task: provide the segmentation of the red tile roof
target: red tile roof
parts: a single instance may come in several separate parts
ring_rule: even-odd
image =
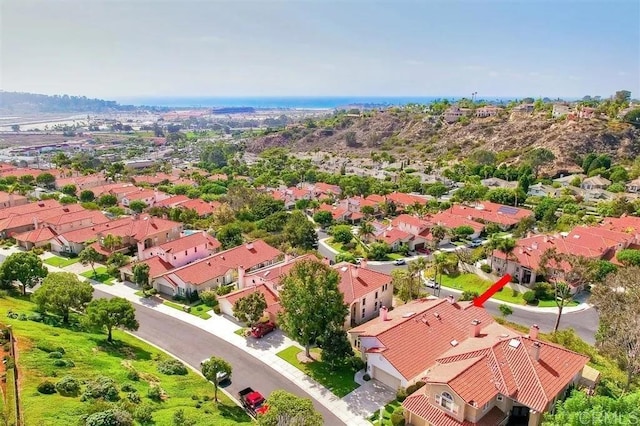
[[[623,216],[619,218],[608,217],[603,219],[602,226],[605,228],[620,232],[631,233],[640,233],[640,217],[628,216]]]
[[[235,268],[241,266],[246,270],[250,270],[263,263],[274,260],[283,255],[281,251],[269,245],[262,240],[257,240],[214,254],[212,258],[217,259]]]
[[[347,209],[326,204],[322,204],[319,208],[318,210],[321,211],[327,211],[331,213],[334,220],[337,220],[345,217],[349,215],[349,213]]]
[[[402,404],[405,409],[418,416],[426,420],[428,424],[440,426],[494,426],[500,424],[501,421],[508,416],[497,407],[494,407],[477,422],[472,422],[465,420],[461,422],[436,405],[433,397],[424,394],[424,389],[420,389],[406,399]]]
[[[172,252],[174,253],[190,249],[190,248],[202,245],[206,245],[206,250],[216,251],[221,245],[219,241],[205,232],[198,232],[163,244],[158,247],[162,249],[166,252]]]
[[[154,278],[167,272],[173,269],[173,267],[170,263],[166,262],[158,256],[154,256],[150,258],[143,261],[132,263],[120,269],[132,274],[132,269],[135,264],[139,263],[143,263],[149,265],[149,277]]]
[[[35,213],[37,211],[43,211],[62,206],[57,200],[52,199],[48,199],[28,204],[0,209],[0,220],[7,218],[13,215],[19,215]]]
[[[57,234],[52,230],[48,227],[43,227],[34,230],[19,234],[13,236],[18,241],[25,242],[29,242],[35,244],[41,242],[48,241],[55,237]]]
[[[127,200],[131,201],[136,200],[142,200],[148,198],[154,198],[156,194],[156,191],[149,189],[137,188],[136,190],[128,193],[124,196]],[[161,193],[159,194],[165,194],[163,193],[159,192]]]
[[[224,299],[228,301],[232,306],[240,299],[247,296],[252,293],[257,292],[262,293],[265,298],[267,305],[267,311],[271,307],[277,306],[277,310],[281,309],[278,296],[270,289],[268,285],[264,284],[260,284],[258,285],[253,285],[236,291],[219,298]]]
[[[419,229],[430,228],[430,223],[416,216],[411,215],[407,214],[401,214],[392,221],[392,225],[395,227],[402,225],[400,224],[405,224],[409,226],[413,226]]]
[[[12,201],[14,202],[27,200],[27,197],[21,195],[16,193],[10,194],[9,193],[0,191],[0,203],[6,203]]]
[[[157,207],[176,207],[176,206],[181,204],[182,203],[190,200],[187,196],[183,195],[176,195],[178,196],[173,196],[157,202],[155,205]]]
[[[339,273],[340,277],[339,289],[344,295],[345,303],[350,304],[355,300],[371,292],[381,288],[385,284],[391,283],[392,279],[390,275],[357,266],[346,262],[342,262],[331,267]]]
[[[484,229],[484,225],[468,218],[452,214],[448,211],[444,211],[436,214],[432,216],[430,216],[428,220],[435,224],[443,226],[450,229],[454,229],[461,226],[468,226],[472,227],[475,232],[480,232]]]
[[[181,279],[184,282],[196,286],[203,284],[215,278],[224,276],[231,270],[235,270],[234,267],[215,260],[210,257],[208,257],[190,264],[173,270],[164,275],[174,275]]]
[[[454,215],[470,218],[476,220],[480,219],[484,221],[508,226],[512,226],[517,224],[524,218],[531,216],[533,212],[529,210],[484,201],[478,204],[474,207],[456,204],[452,205],[448,212]]]
[[[392,245],[397,242],[406,240],[412,237],[413,235],[395,228],[385,230],[380,234],[376,236],[377,240],[383,241],[390,245]]]
[[[280,283],[281,280],[293,267],[298,262],[306,260],[317,260],[316,256],[312,254],[308,254],[294,258],[289,261],[276,264],[245,275],[245,285],[250,285],[255,282],[256,277],[257,278],[276,285]]]
[[[397,205],[401,207],[411,206],[417,203],[420,204],[425,204],[428,200],[424,197],[403,193],[398,192],[394,192],[386,196],[387,200],[392,201]]]
[[[13,215],[4,219],[0,220],[0,230],[8,231],[29,225],[31,225],[35,228],[36,224],[40,224],[48,220],[55,221],[66,215],[84,210],[79,204],[73,204],[72,205],[56,207],[43,210],[37,210],[32,212],[19,215]]]
[[[43,223],[54,225],[61,225],[83,220],[90,219],[91,223],[91,226],[106,223],[110,221],[101,211],[93,210],[84,210],[82,209],[74,212],[64,212],[58,216],[50,217],[42,220]]]
[[[98,225],[70,231],[60,234],[65,239],[68,241],[78,243],[82,243],[97,237],[98,233],[102,233],[104,235],[110,234],[113,229],[128,225],[133,221],[133,217],[126,217],[117,219]]]
[[[195,210],[200,217],[205,216],[213,214],[220,206],[222,204],[218,202],[207,202],[201,199],[190,199],[180,204],[176,207],[182,207],[182,208]]]

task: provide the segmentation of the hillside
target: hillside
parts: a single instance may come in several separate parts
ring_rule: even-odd
[[[552,151],[556,157],[555,162],[544,170],[549,173],[578,169],[573,159],[591,152],[606,153],[619,160],[631,159],[640,153],[640,130],[628,124],[598,118],[575,121],[550,119],[545,113],[529,114],[505,113],[501,116],[486,118],[471,118],[465,123],[446,124],[439,119],[422,113],[396,109],[392,110],[371,112],[362,115],[340,114],[330,118],[298,125],[253,139],[247,143],[247,150],[256,153],[271,147],[285,147],[295,151],[326,151],[341,155],[356,155],[369,156],[371,151],[378,150],[388,151],[398,159],[406,158],[425,161],[452,160],[466,156],[475,150],[482,149],[498,153],[501,160],[509,163],[516,162],[521,155],[534,148],[543,147]]]
[[[108,101],[100,99],[93,99],[82,96],[56,95],[52,96],[40,94],[0,91],[0,112],[13,114],[18,113],[59,113],[92,112],[127,111],[136,109],[130,105],[121,105],[114,101]]]

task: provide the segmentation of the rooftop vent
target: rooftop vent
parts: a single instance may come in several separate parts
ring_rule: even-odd
[[[441,317],[439,313],[435,312],[433,315],[438,319],[441,319]]]
[[[519,347],[521,343],[520,340],[516,339],[512,339],[509,343],[509,346],[515,349]]]
[[[457,340],[453,340],[450,342],[451,346],[455,346],[454,347],[458,345],[459,342]]]
[[[346,272],[348,268],[345,266],[344,265],[341,269],[342,272]]]
[[[409,312],[402,315],[403,318],[409,318],[413,316],[414,314],[415,316],[415,312]]]

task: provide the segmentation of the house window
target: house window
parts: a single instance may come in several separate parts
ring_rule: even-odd
[[[500,402],[503,401],[503,397],[502,395],[498,395],[496,399]]]
[[[486,412],[490,406],[490,403],[488,402],[486,403],[485,403],[482,409],[483,412]]]
[[[378,309],[378,304],[377,300],[374,304],[374,311],[377,311]]]
[[[366,317],[365,316],[365,310],[363,307],[362,312],[362,318]]]
[[[436,396],[436,402],[442,407],[449,411],[454,411],[455,404],[452,395],[447,392],[443,392],[442,394]]]
[[[378,292],[376,291],[375,295],[375,299],[379,298],[378,297]]]
[[[188,255],[188,250],[185,250],[185,256]]]
[[[365,306],[366,304],[366,298],[363,298],[362,301],[362,306]]]
[[[197,247],[194,248],[194,253],[197,253]]]

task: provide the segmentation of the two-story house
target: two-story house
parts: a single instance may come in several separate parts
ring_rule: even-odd
[[[401,214],[392,221],[392,226],[404,232],[412,235],[413,237],[409,245],[410,249],[415,250],[421,250],[425,248],[429,237],[429,231],[431,227],[431,223],[416,216],[405,214]]]
[[[10,193],[4,192],[0,192],[0,209],[3,209],[18,206],[25,205],[29,203],[28,198],[19,194]]]
[[[140,261],[148,259],[155,256],[159,257],[174,267],[179,267],[211,255],[220,250],[221,245],[219,241],[204,231],[198,231],[163,244],[143,250],[142,252],[138,252],[137,256]]]
[[[581,188],[585,190],[596,190],[598,189],[603,190],[609,187],[612,183],[611,181],[599,175],[590,177],[584,179],[581,184]]]
[[[147,207],[154,207],[156,203],[170,197],[163,192],[156,190],[140,188],[137,188],[137,190],[132,192],[126,193],[122,198],[121,202],[124,207],[129,207],[132,201],[140,201],[144,202]]]

